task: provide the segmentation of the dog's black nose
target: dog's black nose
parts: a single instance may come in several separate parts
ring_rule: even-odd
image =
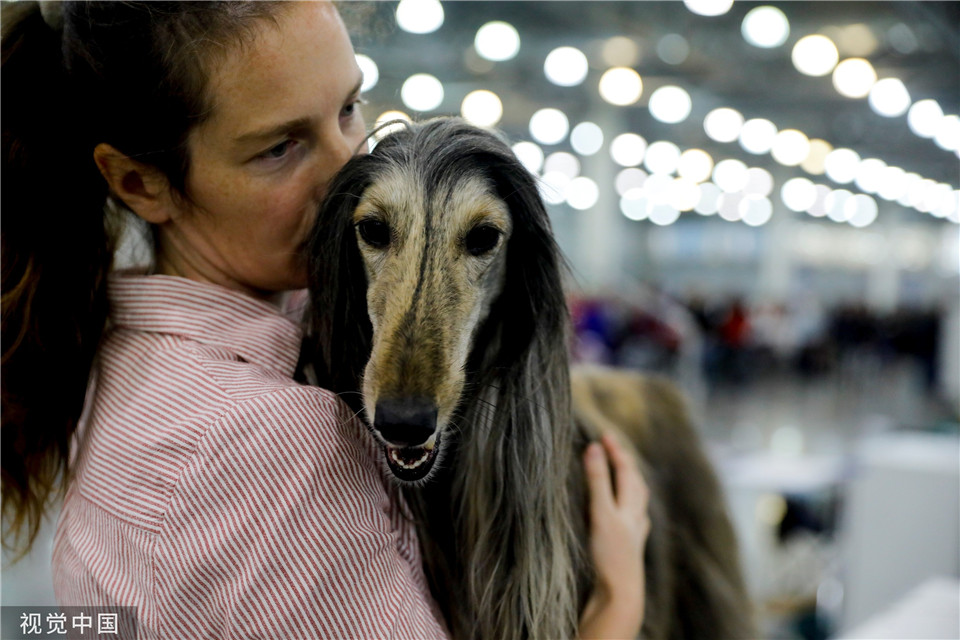
[[[377,402],[375,412],[374,427],[388,443],[401,447],[418,446],[424,444],[436,430],[438,408],[431,400],[424,398],[399,398],[397,399],[383,399]]]

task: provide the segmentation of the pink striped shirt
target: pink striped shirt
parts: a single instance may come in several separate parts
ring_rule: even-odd
[[[59,522],[52,562],[56,593],[61,605],[136,605],[142,638],[429,638],[446,636],[423,575],[415,532],[380,469],[376,448],[365,429],[332,393],[292,381],[301,335],[297,324],[272,305],[222,288],[175,277],[116,275],[110,281],[112,327],[104,340],[75,449],[72,477]]]

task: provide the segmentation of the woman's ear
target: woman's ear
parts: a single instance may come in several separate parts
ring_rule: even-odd
[[[94,150],[94,159],[112,194],[126,204],[133,212],[146,221],[153,224],[161,224],[168,221],[174,216],[175,208],[171,196],[169,183],[165,176],[156,168],[136,161],[108,144],[100,143]]]

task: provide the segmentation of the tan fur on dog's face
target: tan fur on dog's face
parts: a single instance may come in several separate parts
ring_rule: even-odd
[[[438,431],[443,431],[457,405],[464,385],[464,369],[475,330],[486,316],[491,303],[502,287],[507,241],[511,231],[511,220],[506,205],[496,196],[492,186],[479,177],[457,180],[455,184],[433,184],[431,191],[407,168],[396,168],[373,183],[363,194],[352,217],[368,280],[367,303],[374,336],[371,356],[366,366],[362,388],[368,420],[373,423],[376,404],[381,399],[411,397],[432,398],[438,409]],[[476,247],[476,236],[469,233],[482,227],[492,227],[500,233],[493,247],[480,255],[473,255],[467,247]],[[376,246],[364,238],[363,223],[373,221],[387,225],[390,241],[384,246]],[[497,233],[484,229],[488,242]]]

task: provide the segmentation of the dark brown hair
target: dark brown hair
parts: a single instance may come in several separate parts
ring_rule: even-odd
[[[105,212],[108,190],[93,161],[93,148],[106,142],[125,154],[162,171],[176,194],[189,198],[184,186],[189,164],[186,142],[189,131],[206,120],[214,107],[207,92],[208,80],[220,59],[252,39],[258,21],[274,17],[282,3],[252,2],[124,2],[59,2],[62,20],[45,19],[36,2],[7,3],[3,8],[2,57],[3,124],[2,209],[2,505],[4,547],[27,550],[35,537],[49,502],[60,495],[65,484],[70,439],[77,426],[93,361],[107,319],[106,275],[111,265],[116,227]]]

